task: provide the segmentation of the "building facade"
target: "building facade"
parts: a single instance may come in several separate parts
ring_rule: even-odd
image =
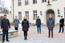
[[[14,20],[15,16],[17,16],[21,22],[23,20],[26,15],[27,19],[31,22],[29,23],[34,23],[34,25],[37,18],[37,16],[39,16],[42,22],[42,24],[46,25],[46,21],[47,21],[49,15],[47,14],[52,13],[53,17],[55,21],[55,24],[58,24],[61,17],[59,16],[61,16],[65,17],[65,2],[64,4],[65,0],[12,0],[12,10],[13,18]]]

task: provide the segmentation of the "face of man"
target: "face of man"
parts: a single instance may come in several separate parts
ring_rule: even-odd
[[[50,13],[49,18],[52,18],[52,15]]]
[[[7,16],[4,16],[5,19],[7,19]]]

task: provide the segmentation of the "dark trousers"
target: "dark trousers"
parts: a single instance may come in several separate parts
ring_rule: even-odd
[[[59,32],[62,32],[60,31],[64,32],[64,27],[65,26],[61,25],[60,26]]]
[[[2,39],[3,43],[5,41],[5,37],[6,37],[6,41],[8,41],[8,31],[3,31],[3,35]]]
[[[37,32],[40,33],[41,33],[41,26],[39,27],[37,27]]]
[[[53,39],[53,27],[49,28],[48,27],[49,33],[48,31],[49,35],[48,37],[52,37]]]
[[[24,31],[24,38],[26,41],[27,37],[27,31]]]

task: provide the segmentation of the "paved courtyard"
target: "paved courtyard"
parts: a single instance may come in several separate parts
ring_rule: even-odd
[[[9,42],[4,42],[7,43],[65,43],[65,32],[63,33],[58,33],[59,29],[59,26],[55,26],[54,31],[54,37],[52,38],[48,38],[48,30],[46,26],[42,26],[41,30],[42,28],[42,33],[40,34],[37,33],[36,26],[30,26],[28,34],[28,40],[24,40],[23,35],[23,33],[21,27],[19,27],[19,29],[18,36],[13,38],[8,39],[11,41]],[[13,29],[12,30],[14,29],[13,27],[9,30]],[[1,40],[0,42],[1,43]]]

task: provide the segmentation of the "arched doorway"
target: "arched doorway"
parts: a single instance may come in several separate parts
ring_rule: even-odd
[[[52,17],[52,20],[53,18],[55,22],[55,14],[54,10],[50,9],[49,8],[46,12],[46,23],[49,18],[50,13]]]

